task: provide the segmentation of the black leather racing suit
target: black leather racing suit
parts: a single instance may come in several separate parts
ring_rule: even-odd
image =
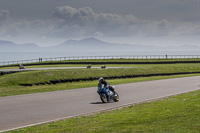
[[[100,86],[101,86],[102,83],[106,88],[108,88],[113,92],[115,93],[114,89],[113,89],[111,85],[110,87],[110,85],[107,81],[103,80],[104,81],[100,81],[102,82],[97,85]]]

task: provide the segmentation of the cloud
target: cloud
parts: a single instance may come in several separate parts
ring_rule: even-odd
[[[135,17],[133,14],[119,14],[99,12],[98,13],[89,7],[75,8],[68,6],[61,6],[56,8],[52,13],[52,19],[46,20],[37,19],[39,20],[24,20],[26,19],[18,20],[13,20],[9,16],[9,11],[3,10],[0,11],[0,26],[8,20],[12,20],[1,28],[0,35],[3,36],[9,36],[14,37],[26,35],[26,36],[30,36],[34,35],[40,37],[45,37],[45,39],[50,38],[62,38],[66,39],[73,38],[82,38],[91,36],[96,37],[158,37],[165,36],[196,35],[200,35],[200,22],[192,21],[193,22],[175,21],[169,20],[164,18],[160,20],[148,20]]]
[[[200,22],[196,22],[190,23],[192,22],[188,23],[190,22],[184,22],[181,24],[177,24],[176,29],[175,27],[173,31],[174,35],[200,35]]]
[[[67,32],[73,30],[73,26],[74,27],[76,32],[78,28],[79,30],[80,28],[81,34],[89,35],[94,35],[98,32],[104,35],[109,36],[118,36],[117,34],[121,35],[123,31],[127,31],[130,27],[139,23],[140,23],[139,20],[132,15],[125,15],[106,13],[96,13],[89,7],[85,7],[77,9],[69,6],[60,6],[62,7],[57,7],[54,11],[52,16],[53,16],[59,20],[57,27],[58,28],[62,29],[61,32]]]
[[[46,20],[35,20],[31,21],[23,20],[17,20],[13,21],[12,18],[9,22],[4,25],[3,30],[0,31],[0,35],[2,36],[9,37],[28,36],[28,35],[30,36],[35,35],[40,36],[44,36],[49,32],[50,32],[53,26],[54,25],[52,21]]]
[[[73,8],[69,6],[60,6],[62,7],[57,7],[53,13],[53,16],[59,19],[65,20],[65,24],[70,25],[77,25],[84,26],[89,23],[92,22],[93,22],[93,20],[95,16],[95,14],[91,8],[87,7],[82,8],[78,9]]]
[[[104,36],[103,33],[102,33],[98,31],[95,33],[96,38],[97,37],[103,37]]]
[[[156,20],[145,20],[136,18],[133,14],[128,15],[107,13],[100,12],[99,14],[95,12],[89,7],[78,8],[78,9],[68,6],[63,6],[55,8],[53,14],[51,15],[57,19],[56,25],[52,31],[48,36],[55,37],[68,37],[95,36],[118,37],[129,37],[133,36],[150,37],[154,37],[174,35],[179,35],[200,34],[200,26],[199,22],[194,22],[174,21],[170,21],[166,19]]]
[[[7,10],[0,10],[0,26],[4,24],[4,23],[9,17],[9,11]]]
[[[146,21],[144,25],[140,27],[142,28],[139,30],[139,34],[142,36],[147,36],[145,37],[152,36],[165,36],[171,34],[172,30],[174,26],[174,25],[167,20],[165,19],[158,21]]]

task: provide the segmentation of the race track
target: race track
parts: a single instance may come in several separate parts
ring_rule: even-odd
[[[15,71],[20,71],[18,72],[22,71],[26,71],[41,70],[51,70],[66,69],[91,69],[92,68],[83,67],[45,67],[47,68],[43,67],[45,68],[33,68],[19,69],[0,69],[0,72],[4,72]],[[106,69],[112,69],[127,68],[138,68],[136,67],[106,67]],[[103,69],[105,68],[97,67],[92,67],[93,70],[94,69]]]
[[[116,86],[116,90],[120,97],[120,101],[115,103],[102,104],[98,94],[96,92],[97,88],[95,87],[78,89],[61,91],[42,93],[32,94],[13,96],[4,97],[0,97],[0,132],[13,129],[29,126],[37,124],[44,123],[56,120],[63,119],[85,114],[89,114],[95,112],[116,108],[137,103],[165,97],[178,94],[192,91],[200,89],[200,76],[195,76],[193,77],[180,78],[161,80],[136,83],[122,84]]]

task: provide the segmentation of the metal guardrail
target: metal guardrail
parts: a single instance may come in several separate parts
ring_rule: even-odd
[[[190,59],[194,58],[199,59],[200,57],[200,55],[116,55],[110,56],[110,55],[108,56],[75,56],[61,57],[45,58],[32,59],[26,60],[10,61],[0,62],[0,66],[12,65],[16,64],[33,63],[37,63],[47,61],[58,61],[75,60],[79,60],[96,59]]]

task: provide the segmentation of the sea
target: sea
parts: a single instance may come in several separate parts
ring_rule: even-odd
[[[62,57],[82,56],[122,56],[129,55],[133,56],[146,55],[200,55],[200,51],[116,51],[107,50],[103,51],[41,51],[23,52],[0,52],[0,62],[15,61],[26,60],[43,58],[47,58]]]

